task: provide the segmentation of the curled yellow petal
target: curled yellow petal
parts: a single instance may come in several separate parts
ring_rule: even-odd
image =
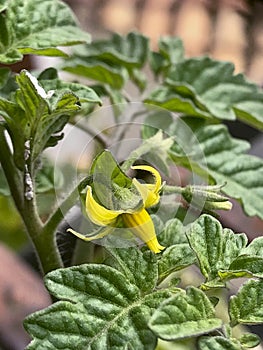
[[[73,234],[79,238],[85,241],[91,241],[93,240],[102,238],[107,235],[111,233],[114,229],[114,227],[112,227],[108,226],[110,227],[106,227],[102,229],[101,229],[99,233],[94,235],[88,236],[86,236],[78,232],[73,230],[74,229],[67,229],[67,232],[69,232]]]
[[[89,185],[88,188],[86,198],[86,212],[89,218],[93,223],[98,225],[101,226],[105,226],[114,224],[116,218],[121,214],[122,214],[122,211],[118,211],[110,210],[102,206],[98,203],[96,201],[93,197],[92,194],[92,189]]]
[[[140,165],[138,166],[133,166],[132,169],[138,170],[142,170],[150,172],[153,176],[155,180],[155,184],[141,184],[137,179],[133,179],[133,182],[137,189],[140,193],[142,197],[144,202],[144,206],[147,208],[157,204],[159,202],[160,198],[160,197],[159,193],[162,186],[162,180],[160,175],[158,171],[154,168],[150,166],[146,165]]]
[[[130,214],[124,213],[126,214],[122,214],[123,221],[127,228],[131,229],[132,232],[144,242],[145,242],[150,249],[151,250],[155,253],[159,253],[162,250],[166,248],[162,246],[161,246],[158,241],[156,235],[154,226],[151,218],[147,211],[144,209],[140,210],[142,211],[136,213]]]

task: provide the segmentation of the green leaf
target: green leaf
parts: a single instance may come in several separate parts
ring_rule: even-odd
[[[196,259],[195,255],[193,251],[188,244],[178,244],[171,246],[167,247],[163,254],[158,262],[159,272],[159,279],[163,279],[172,273],[172,272],[180,270],[186,267],[195,263]]]
[[[252,240],[252,241],[248,246],[243,249],[242,248],[241,254],[244,255],[251,255],[261,257],[263,258],[263,237],[256,237],[256,238]]]
[[[232,326],[239,324],[256,324],[263,323],[263,295],[262,291],[263,285],[263,280],[249,280],[239,289],[238,293],[230,298],[229,311]]]
[[[143,66],[147,58],[149,47],[149,39],[141,34],[139,33],[132,32],[127,34],[127,36],[122,36],[116,33],[108,40],[100,40],[94,41],[90,44],[85,46],[80,47],[75,53],[75,57],[83,58],[87,60],[94,59],[99,62],[103,62],[110,66],[123,66],[129,70],[132,68],[139,68]]]
[[[220,119],[234,120],[236,117],[247,123],[260,129],[263,129],[263,106],[262,108],[263,95],[262,91],[254,84],[246,80],[242,74],[234,75],[234,66],[232,63],[213,60],[208,57],[195,58],[187,59],[174,65],[173,69],[169,74],[163,86],[157,89],[147,100],[149,102],[171,110],[194,116],[208,116]]]
[[[145,83],[138,74],[137,69],[143,66],[147,57],[149,49],[148,39],[142,35],[137,33],[129,33],[128,35],[123,37],[117,34],[114,34],[111,39],[94,41],[89,45],[80,47],[70,59],[65,62],[64,70],[98,81],[104,84],[110,85],[111,88],[117,89],[121,89],[129,77],[137,84],[140,89],[144,88]]]
[[[174,65],[184,60],[184,49],[182,40],[180,38],[174,37],[165,36],[160,39],[158,43],[159,48],[159,52],[169,61],[170,65]]]
[[[95,107],[95,104],[102,104],[102,101],[93,89],[84,85],[76,83],[66,82],[59,79],[57,75],[57,71],[53,68],[50,68],[45,71],[41,73],[38,79],[41,84],[46,91],[50,91],[54,90],[51,101],[56,101],[60,96],[66,92],[74,94],[77,96],[82,106],[86,104],[93,104]]]
[[[52,139],[51,144],[54,144],[54,136],[62,130],[71,115],[77,112],[80,108],[80,104],[79,99],[73,92],[60,89],[60,93],[55,101],[50,101],[53,91],[47,93],[36,79],[27,72],[23,70],[17,78],[17,81],[20,89],[17,92],[17,101],[24,111],[29,127],[30,134],[25,136],[29,138],[30,135],[32,145],[31,156],[34,161],[42,151],[45,148],[50,145],[50,139]]]
[[[136,188],[132,183],[132,179],[127,176],[122,170],[110,152],[106,150],[100,153],[93,162],[90,173],[93,177],[93,181],[92,186],[93,190],[93,194],[97,201],[107,208],[113,210],[139,209],[142,205],[142,198]]]
[[[251,276],[263,278],[263,259],[262,257],[252,256],[241,255],[233,261],[229,267],[230,272],[243,272],[245,277],[246,276]]]
[[[64,181],[62,172],[56,166],[56,170],[49,162],[45,161],[41,168],[38,172],[36,178],[36,192],[39,193],[44,193],[60,189],[62,188]]]
[[[159,308],[154,313],[149,324],[150,329],[160,338],[166,340],[175,340],[197,336],[215,330],[222,327],[222,321],[215,316],[214,310],[213,306],[206,295],[200,290],[194,287],[189,287],[185,293],[181,292],[170,298],[161,304]]]
[[[246,214],[250,216],[257,215],[263,219],[263,160],[254,156],[244,154],[249,148],[248,142],[232,138],[224,125],[212,125],[199,128],[187,143],[178,136],[179,140],[179,145],[182,144],[187,151],[186,155],[182,153],[178,155],[179,150],[172,148],[170,154],[173,160],[182,164],[202,176],[209,177],[219,184],[227,184],[221,189],[225,194],[240,201]]]
[[[1,14],[0,21],[0,28],[4,29],[4,35],[2,43],[2,47],[0,47],[0,62],[10,64],[15,62],[21,60],[24,54],[33,54],[51,56],[67,56],[64,52],[57,48],[59,46],[68,46],[90,41],[90,36],[78,28],[75,17],[68,6],[63,2],[56,0],[9,0],[5,14]]]
[[[5,196],[9,196],[10,194],[10,192],[8,184],[6,180],[6,178],[2,169],[1,167],[0,170],[0,195]]]
[[[247,242],[247,238],[245,234],[235,234],[229,229],[223,229],[219,221],[208,215],[203,215],[194,222],[186,232],[191,248],[194,250],[199,262],[200,269],[206,280],[203,288],[213,286],[213,281],[219,279],[218,271],[228,269],[232,261],[239,255],[242,248],[246,246]]]
[[[25,145],[26,138],[25,133],[27,132],[26,117],[24,111],[16,104],[3,98],[0,98],[0,107],[1,115],[4,119],[7,125],[7,128],[9,135],[11,138],[14,150],[14,160],[17,167],[22,170],[24,167],[24,163],[25,159],[24,158]]]
[[[148,104],[157,106],[172,112],[177,112],[191,116],[208,118],[212,118],[210,114],[206,109],[200,102],[201,101],[193,100],[193,95],[188,93],[180,94],[169,87],[165,86],[160,86],[151,92],[147,98],[145,98],[143,102]]]
[[[188,243],[187,238],[185,234],[185,229],[182,223],[179,219],[175,218],[171,219],[166,222],[164,227],[160,234],[159,233],[158,239],[162,245],[170,246],[180,244]]]
[[[215,179],[217,183],[227,183],[221,190],[227,195],[240,201],[246,214],[250,216],[257,215],[263,219],[263,195],[263,161],[259,158],[242,153],[247,150],[248,146],[243,140],[232,139],[223,126],[213,126],[202,129],[197,135],[199,141],[204,151],[205,158],[209,174]]]
[[[0,69],[0,89],[2,89],[6,84],[10,76],[11,72],[8,68],[2,67]]]
[[[259,336],[255,334],[251,333],[246,333],[242,335],[239,340],[243,347],[244,346],[246,348],[253,348],[260,344],[261,340]]]
[[[241,346],[237,344],[231,340],[223,337],[221,336],[215,336],[213,337],[201,337],[198,342],[198,349],[201,350],[242,350]]]
[[[167,36],[160,38],[158,45],[159,47],[159,52],[151,52],[150,60],[150,64],[153,71],[156,75],[160,74],[161,72],[167,74],[171,66],[173,66],[184,59],[184,50],[182,40],[176,37],[170,37]]]
[[[56,298],[64,300],[53,305],[28,317],[25,322],[25,327],[34,339],[27,348],[28,350],[37,349],[85,349],[102,350],[107,348],[122,349],[129,349],[155,350],[157,339],[147,325],[152,313],[170,294],[164,291],[160,291],[141,297],[138,287],[127,280],[123,274],[109,266],[89,264],[54,271],[48,274],[45,279],[46,285],[49,290]]]
[[[80,58],[69,58],[65,63],[63,69],[68,72],[97,81],[102,83],[107,84],[116,89],[121,89],[127,80],[128,78],[128,74],[126,69],[120,66],[116,67],[108,65],[102,62],[97,62],[96,60]]]
[[[262,237],[258,237],[252,241],[249,245],[241,250],[240,254],[237,258],[233,260],[229,267],[229,271],[220,271],[219,274],[221,278],[227,280],[227,279],[243,277],[256,277],[263,278],[263,251],[262,249],[263,245],[263,241]]]
[[[135,285],[144,293],[152,291],[156,285],[158,277],[158,270],[157,259],[155,254],[148,250],[143,252],[137,248],[133,248],[121,249],[108,249],[113,259],[110,264],[110,265],[114,267],[119,271],[121,271],[130,282]]]

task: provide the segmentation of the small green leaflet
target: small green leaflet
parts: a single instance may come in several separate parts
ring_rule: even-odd
[[[54,271],[48,274],[45,280],[48,290],[57,298],[62,300],[45,309],[29,316],[25,322],[25,327],[34,339],[26,350],[59,349],[99,350],[110,349],[131,349],[154,350],[157,342],[157,338],[147,325],[152,313],[170,294],[166,291],[156,291],[142,297],[139,288],[128,280],[123,274],[109,266],[92,264],[87,264]]]
[[[150,55],[149,60],[151,68],[156,75],[163,73],[164,75],[168,74],[170,68],[176,64],[184,59],[184,49],[183,44],[181,39],[174,37],[164,36],[166,37],[161,37],[158,43],[159,51],[157,52],[151,52]]]
[[[0,10],[4,10],[2,6],[6,7],[6,14],[0,13],[1,44],[0,49],[0,62],[9,64],[22,60],[24,54],[33,54],[49,56],[68,56],[57,46],[66,46],[89,42],[90,38],[89,34],[77,27],[77,21],[69,7],[61,1],[57,0],[10,0],[1,6]]]
[[[236,295],[232,296],[230,300],[229,311],[232,327],[238,324],[254,324],[263,323],[263,292],[262,294],[263,286],[263,280],[252,280],[254,279],[248,281],[242,286]]]
[[[162,280],[168,276],[173,272],[184,268],[196,262],[196,258],[194,252],[191,248],[187,240],[185,233],[185,228],[180,220],[176,219],[171,219],[166,222],[164,227],[158,236],[158,239],[161,244],[167,247],[158,261],[159,275],[159,279]]]
[[[227,280],[242,277],[263,277],[263,266],[262,237],[256,239],[247,246],[247,238],[245,234],[236,234],[229,229],[225,228],[223,229],[219,221],[211,216],[207,215],[203,215],[198,219],[187,229],[186,233],[191,247],[194,251],[197,257],[199,263],[200,269],[206,280],[202,287],[204,289],[216,287],[224,287]]]
[[[191,225],[186,232],[191,248],[194,250],[199,262],[200,269],[206,280],[203,286],[204,289],[212,287],[223,287],[225,283],[220,280],[218,273],[221,270],[228,270],[231,263],[240,253],[242,248],[246,246],[247,242],[247,238],[245,234],[235,234],[229,229],[223,229],[219,221],[208,215],[203,215]]]
[[[189,287],[185,292],[179,292],[174,296],[163,302],[160,306],[154,313],[149,324],[150,329],[158,335],[161,339],[168,340],[177,340],[189,337],[198,336],[213,331],[222,327],[222,320],[221,320],[215,316],[214,308],[207,296],[200,290],[194,287]]]

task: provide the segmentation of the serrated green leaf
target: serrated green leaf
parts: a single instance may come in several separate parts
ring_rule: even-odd
[[[136,285],[143,293],[146,293],[152,291],[156,285],[158,277],[158,272],[157,257],[153,253],[148,250],[143,252],[137,248],[133,248],[121,249],[108,249],[114,260],[109,264],[114,267],[118,270],[122,272],[131,283]]]
[[[193,251],[190,247],[189,244],[177,244],[166,248],[166,249],[162,255],[158,262],[159,272],[159,279],[163,279],[172,273],[172,272],[180,270],[186,267],[195,263],[196,259],[195,255]]]
[[[205,128],[196,135],[203,149],[209,174],[215,179],[217,183],[227,183],[221,190],[227,195],[240,201],[246,214],[250,216],[257,215],[263,219],[263,203],[262,199],[263,189],[263,161],[259,158],[249,155],[243,153],[247,150],[248,146],[245,142],[230,137],[223,126],[213,126]]]
[[[166,222],[164,227],[160,234],[159,233],[158,240],[165,246],[172,246],[172,245],[188,243],[187,238],[185,234],[185,229],[182,223],[179,219],[175,218],[171,219]]]
[[[194,287],[189,287],[186,292],[186,294],[182,292],[178,293],[161,304],[159,308],[154,313],[149,324],[150,329],[158,335],[161,339],[168,340],[176,340],[201,335],[222,327],[222,321],[215,316],[214,309],[207,296],[200,290]]]
[[[114,33],[110,39],[106,40],[94,40],[91,44],[81,47],[76,51],[74,56],[84,58],[89,60],[94,59],[99,62],[103,62],[110,66],[121,66],[125,67],[130,70],[132,68],[138,68],[142,67],[145,62],[147,58],[149,47],[149,39],[141,34],[136,32],[132,32],[127,34],[127,36],[122,36],[116,33]]]
[[[246,246],[247,242],[247,238],[245,234],[235,234],[229,229],[223,229],[219,221],[208,215],[203,215],[193,223],[186,232],[191,247],[195,252],[199,262],[200,269],[206,280],[205,286],[210,287],[217,286],[217,283],[212,281],[219,279],[218,270],[227,270],[234,259],[239,255],[242,248]]]
[[[0,22],[0,27],[5,28],[5,39],[0,52],[0,61],[4,63],[10,64],[15,62],[21,60],[24,54],[33,54],[51,56],[67,56],[64,52],[57,48],[59,46],[68,46],[90,41],[90,36],[78,28],[75,17],[68,6],[63,2],[56,0],[10,0],[6,9],[5,16],[1,15]]]
[[[253,348],[260,344],[261,339],[260,338],[258,335],[251,333],[246,333],[242,335],[239,340],[243,347],[244,346],[246,348]]]
[[[130,33],[126,36],[122,36],[115,34],[108,40],[99,40],[95,41],[89,45],[80,47],[70,59],[66,61],[64,69],[69,72],[83,76],[100,82],[117,90],[121,89],[128,79],[129,77],[140,89],[144,89],[145,85],[145,81],[142,77],[142,74],[138,73],[137,69],[143,66],[147,58],[149,49],[148,38],[138,33]]]
[[[238,293],[230,298],[229,311],[232,326],[239,324],[254,324],[263,323],[263,295],[262,291],[263,285],[263,280],[249,280],[239,289]]]
[[[221,278],[226,280],[229,279],[243,277],[256,277],[263,278],[263,251],[262,249],[263,245],[263,241],[262,237],[258,237],[251,242],[247,247],[245,247],[240,251],[240,255],[235,259],[231,263],[228,271],[220,271],[219,274]]]
[[[198,342],[198,349],[201,350],[242,350],[241,346],[229,339],[225,338],[221,336],[216,336],[212,337],[201,337]]]
[[[263,95],[262,90],[252,83],[246,80],[242,74],[234,75],[234,66],[232,63],[213,60],[208,57],[195,58],[187,59],[173,66],[164,84],[150,95],[146,100],[147,102],[175,111],[194,116],[212,117],[220,119],[234,120],[236,117],[247,123],[260,129],[263,129],[263,103]]]
[[[107,348],[122,349],[128,348],[154,350],[156,345],[157,338],[146,325],[152,313],[170,294],[164,291],[158,291],[141,298],[138,287],[127,280],[123,274],[108,266],[89,264],[54,271],[48,274],[45,279],[47,288],[56,298],[66,300],[55,304],[45,310],[37,312],[26,319],[25,326],[34,339],[27,349],[56,349],[60,348],[67,349],[103,350]]]

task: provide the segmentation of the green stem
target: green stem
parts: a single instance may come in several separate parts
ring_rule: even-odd
[[[163,189],[164,194],[182,194],[182,193],[185,189],[184,187],[176,186],[165,185],[164,184]]]
[[[56,230],[47,230],[40,219],[37,210],[34,196],[31,200],[25,200],[24,209],[22,213],[22,217],[26,227],[29,236],[32,242],[36,252],[40,265],[43,275],[53,270],[58,268],[63,267],[63,263],[61,259],[59,251],[57,247],[56,240]]]
[[[24,183],[24,174],[18,170],[18,169],[15,165],[13,155],[9,147],[5,134],[5,128],[3,124],[0,124],[0,161],[8,183],[12,197],[19,213],[25,225],[29,237],[34,247],[39,260],[40,266],[43,274],[60,267],[62,267],[62,263],[56,244],[55,235],[55,231],[48,231],[44,229],[43,224],[39,217],[35,200],[35,194],[33,194],[33,198],[29,200],[25,198],[24,191],[25,188]]]
[[[0,162],[9,186],[11,194],[14,200],[16,206],[19,212],[21,213],[23,209],[24,198],[23,191],[23,176],[21,172],[15,167],[13,156],[10,150],[5,134],[5,128],[3,124],[0,124]]]

